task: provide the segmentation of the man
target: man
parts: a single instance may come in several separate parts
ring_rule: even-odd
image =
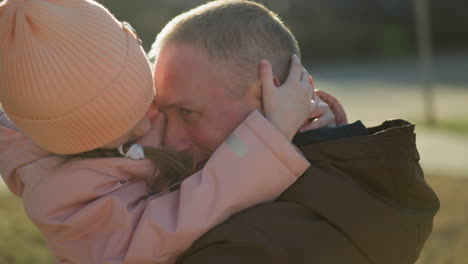
[[[401,120],[396,120],[368,130],[359,123],[346,126],[298,134],[295,141],[312,164],[310,169],[276,201],[245,210],[212,230],[200,239],[179,259],[179,263],[409,263],[415,262],[432,228],[433,218],[439,207],[438,199],[424,181],[414,140],[413,125]],[[155,58],[155,83],[158,95],[157,104],[167,117],[167,132],[165,142],[168,147],[191,155],[202,164],[230,132],[254,109],[261,109],[261,87],[257,64],[262,59],[268,59],[273,67],[272,81],[278,86],[285,80],[289,67],[289,59],[292,54],[300,54],[297,42],[276,16],[259,4],[247,1],[215,1],[196,8],[173,19],[157,37],[152,53]]]

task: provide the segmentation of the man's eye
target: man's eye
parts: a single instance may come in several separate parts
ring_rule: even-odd
[[[186,117],[189,116],[195,112],[193,111],[188,109],[180,108],[179,111],[180,112],[182,116]]]
[[[199,118],[200,114],[199,112],[188,109],[183,108],[179,108],[179,113],[183,121],[190,124],[193,124]]]

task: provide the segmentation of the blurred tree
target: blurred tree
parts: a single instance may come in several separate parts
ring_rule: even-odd
[[[324,61],[332,59],[349,59],[371,57],[403,56],[416,53],[416,34],[413,25],[412,1],[404,0],[257,0],[278,13],[292,30],[301,44],[303,57],[310,61]],[[128,21],[135,27],[144,43],[145,50],[149,49],[156,35],[169,20],[180,13],[195,7],[206,2],[206,0],[140,0],[136,1],[120,0],[98,0],[111,10],[119,19]],[[430,0],[432,10],[434,10],[432,24],[434,44],[435,50],[449,50],[455,48],[463,49],[468,47],[468,18],[465,14],[468,9],[468,1],[452,0]]]
[[[427,124],[431,126],[435,125],[435,112],[434,95],[432,81],[432,39],[430,17],[430,8],[428,0],[413,0],[414,4],[415,23],[418,39],[418,46],[420,65],[421,78],[423,89],[425,120]]]

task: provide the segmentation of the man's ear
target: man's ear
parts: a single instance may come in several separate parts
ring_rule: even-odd
[[[279,87],[281,84],[278,77],[276,75],[273,77],[273,81],[275,85],[275,86]]]
[[[313,89],[315,89],[315,86],[312,76],[309,74],[308,78],[309,76],[309,82]]]

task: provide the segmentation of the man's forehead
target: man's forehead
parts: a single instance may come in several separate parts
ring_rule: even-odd
[[[160,101],[159,104],[162,107],[170,106],[176,104],[188,104],[200,101],[201,97],[218,97],[220,92],[224,92],[224,88],[230,84],[230,79],[226,78],[222,68],[203,54],[192,48],[184,45],[175,45],[173,46],[164,48],[156,64],[154,75],[156,94],[156,101]]]
[[[156,90],[155,103],[158,108],[162,110],[169,110],[173,108],[182,107],[201,108],[202,95],[196,87],[193,87],[193,83],[185,82],[166,82],[161,84],[165,86],[159,89],[156,85]]]

